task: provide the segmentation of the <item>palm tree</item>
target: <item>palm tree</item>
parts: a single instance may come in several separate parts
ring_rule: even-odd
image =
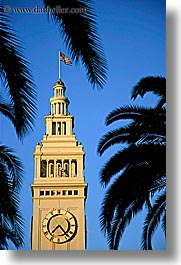
[[[132,98],[134,99],[139,95],[143,96],[146,92],[150,91],[161,97],[156,107],[125,106],[116,109],[109,114],[106,119],[106,125],[109,125],[116,121],[123,120],[132,120],[126,125],[122,126],[118,129],[108,132],[100,141],[98,147],[98,153],[101,155],[110,147],[116,144],[123,144],[124,147],[113,156],[111,158],[100,171],[100,181],[105,187],[114,179],[110,185],[105,195],[102,205],[100,219],[101,228],[107,236],[107,239],[110,249],[118,249],[121,238],[126,228],[137,213],[143,210],[147,211],[143,227],[141,249],[152,249],[152,237],[159,223],[162,222],[162,227],[165,233],[166,221],[166,161],[165,118],[166,120],[165,98],[166,80],[162,77],[147,77],[140,80],[133,89]]]
[[[35,99],[36,95],[32,77],[28,64],[23,55],[19,40],[18,39],[11,28],[9,18],[1,11],[3,10],[0,6],[0,73],[1,83],[0,106],[0,112],[10,120],[16,131],[17,135],[21,140],[25,135],[25,134],[33,129],[35,114],[36,110],[35,103]],[[19,193],[21,185],[23,170],[22,162],[13,154],[13,150],[1,144],[0,145],[0,232],[0,249],[7,249],[8,247],[9,240],[14,244],[17,249],[23,246],[23,220],[19,208]]]

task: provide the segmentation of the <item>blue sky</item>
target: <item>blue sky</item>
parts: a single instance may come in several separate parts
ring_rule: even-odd
[[[88,238],[88,250],[107,250],[106,239],[100,230],[99,217],[101,203],[105,190],[101,187],[98,176],[100,169],[107,160],[115,151],[116,147],[111,148],[100,158],[97,154],[97,145],[101,136],[114,127],[106,128],[104,121],[107,114],[114,109],[120,106],[130,104],[130,95],[132,87],[141,78],[150,75],[166,75],[166,49],[165,22],[166,18],[165,9],[165,0],[130,0],[126,1],[120,0],[106,1],[100,0],[95,2],[95,8],[97,13],[98,31],[101,37],[108,64],[108,79],[105,86],[102,90],[96,90],[88,83],[84,67],[80,63],[71,67],[62,64],[61,78],[67,87],[66,93],[71,102],[69,108],[70,112],[75,118],[75,132],[78,140],[82,142],[86,155],[85,178],[89,186],[86,207]],[[58,50],[69,56],[63,43],[57,27],[43,14],[19,14],[11,13],[12,22],[23,42],[26,58],[30,61],[38,96],[37,115],[34,131],[21,142],[17,138],[13,128],[4,117],[0,116],[3,126],[0,133],[2,143],[14,148],[24,164],[25,173],[24,182],[21,193],[21,207],[26,223],[26,237],[24,249],[30,249],[31,236],[30,232],[32,211],[32,203],[30,185],[33,181],[33,155],[34,147],[42,138],[45,131],[44,116],[48,114],[50,110],[49,98],[54,94],[52,88],[58,77]],[[129,250],[140,248],[140,234],[143,216],[139,215],[133,222],[124,234],[120,249]],[[30,7],[43,6],[41,0],[13,1],[6,0],[6,5],[13,7]],[[154,238],[154,249],[166,249],[163,234],[159,229]],[[148,95],[143,99],[138,99],[134,103],[147,105],[155,104],[156,98]]]

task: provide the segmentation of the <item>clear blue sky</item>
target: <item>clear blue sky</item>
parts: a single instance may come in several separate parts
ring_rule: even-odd
[[[70,67],[62,64],[62,73],[61,77],[67,88],[66,92],[71,102],[69,108],[70,112],[75,118],[75,132],[78,140],[83,143],[86,156],[85,178],[89,185],[86,206],[88,241],[88,250],[107,250],[106,239],[100,231],[99,220],[100,207],[105,190],[100,186],[98,176],[100,169],[110,156],[115,152],[115,148],[110,149],[100,158],[96,151],[100,137],[109,130],[104,124],[105,117],[112,110],[122,105],[130,104],[130,94],[132,86],[142,77],[150,75],[166,75],[166,66],[165,23],[166,17],[164,0],[120,0],[106,1],[100,0],[94,3],[98,17],[98,30],[101,37],[109,68],[107,82],[103,90],[94,90],[88,82],[84,68],[81,64]],[[22,143],[18,141],[13,128],[1,115],[0,119],[3,125],[0,135],[3,144],[13,147],[24,164],[25,171],[24,182],[21,193],[21,207],[26,223],[26,239],[24,249],[30,249],[31,233],[30,234],[32,210],[32,203],[30,185],[33,181],[33,155],[34,147],[42,138],[45,131],[44,116],[48,114],[50,110],[49,98],[54,94],[52,88],[58,77],[58,51],[60,50],[69,56],[63,43],[57,27],[43,14],[19,14],[11,13],[13,24],[22,40],[25,48],[25,55],[30,62],[38,94],[38,107],[35,130],[24,139]],[[137,217],[126,231],[119,249],[136,250],[140,248],[140,234],[142,223],[142,216]],[[6,5],[14,7],[43,7],[41,0],[19,0],[13,1],[7,0]],[[154,238],[154,249],[166,249],[163,234],[159,229]],[[134,103],[143,104],[155,104],[156,97],[146,96],[144,100],[138,99]]]

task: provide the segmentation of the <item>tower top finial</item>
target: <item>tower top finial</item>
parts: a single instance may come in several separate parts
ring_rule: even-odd
[[[60,79],[58,79],[58,80],[55,84],[54,86],[61,85],[59,86],[64,86],[65,88],[65,86],[62,80]]]

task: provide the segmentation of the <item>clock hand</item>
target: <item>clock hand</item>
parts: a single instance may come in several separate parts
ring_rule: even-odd
[[[54,233],[59,227],[59,225],[57,225],[52,231],[51,233]]]
[[[64,234],[68,236],[67,231],[65,231],[63,227],[60,225],[59,224],[59,228],[63,231]]]

